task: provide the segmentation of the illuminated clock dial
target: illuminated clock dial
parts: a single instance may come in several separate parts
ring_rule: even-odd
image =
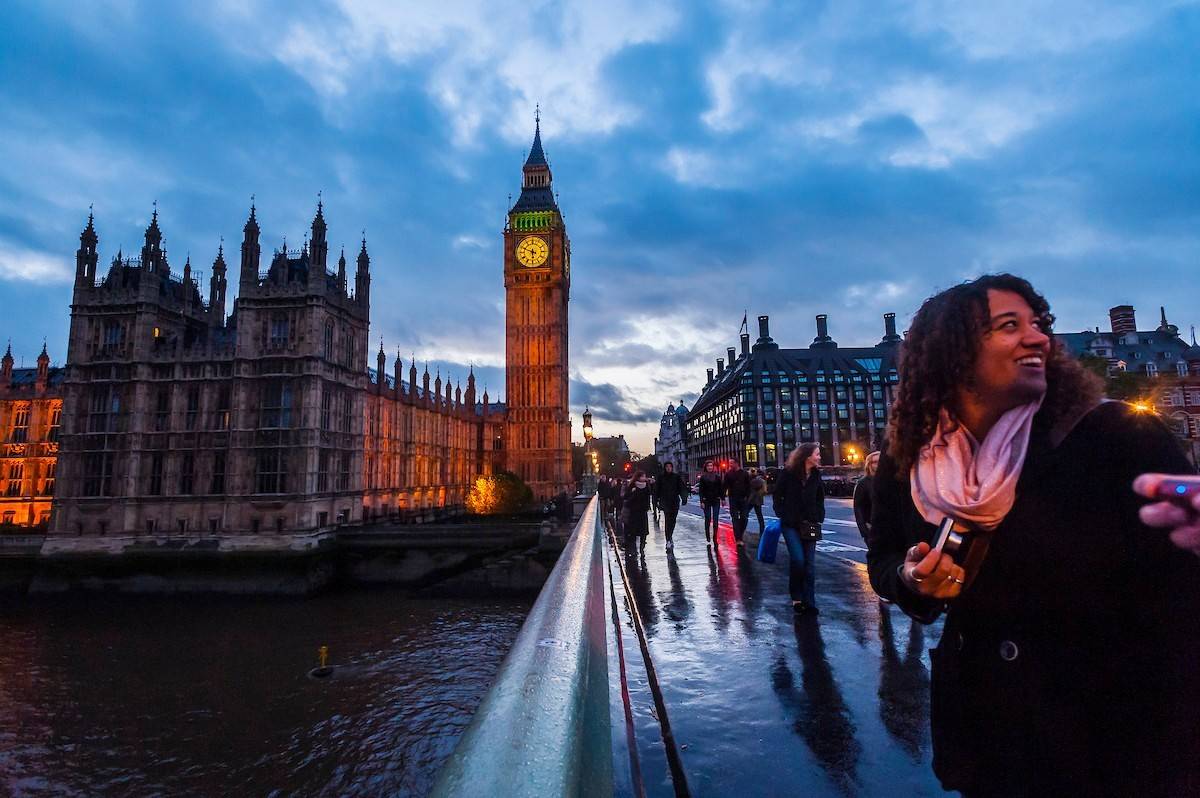
[[[546,262],[549,254],[548,244],[539,236],[526,236],[519,244],[515,253],[520,263],[527,267],[535,267],[540,266]]]

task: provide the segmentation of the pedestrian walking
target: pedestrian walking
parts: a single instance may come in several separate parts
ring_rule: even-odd
[[[815,562],[816,542],[822,538],[821,526],[825,518],[824,491],[819,468],[822,453],[818,444],[810,442],[799,445],[789,456],[784,469],[779,472],[773,496],[773,508],[789,553],[789,593],[796,613],[816,614],[818,610],[815,600]]]
[[[873,451],[864,459],[864,476],[859,479],[855,486],[852,501],[856,524],[865,543],[867,541],[869,532],[872,502],[872,490],[881,452]]]
[[[1024,278],[991,274],[941,292],[921,305],[906,337],[887,445],[875,476],[868,557],[870,579],[877,592],[920,621],[930,622],[946,611],[941,641],[931,653],[932,766],[944,787],[967,795],[1200,795],[1200,559],[1174,546],[1166,531],[1142,524],[1132,482],[1140,473],[1192,471],[1169,430],[1151,414],[1138,413],[1126,403],[1102,401],[1101,384],[1052,338],[1049,304]],[[955,524],[941,548],[930,545],[944,520]]]
[[[764,501],[767,493],[767,484],[766,480],[756,467],[749,469],[751,480],[750,484],[751,488],[750,508],[757,517],[760,538],[765,528],[763,512]]]
[[[644,472],[638,471],[627,483],[624,496],[625,526],[625,538],[628,551],[636,544],[639,550],[644,550],[648,533],[648,515],[650,508],[651,490]]]
[[[628,482],[613,477],[612,486],[612,501],[614,522],[617,528],[618,534],[624,535],[627,516],[624,510],[624,500]]]
[[[737,547],[741,549],[744,545],[743,539],[747,524],[752,490],[750,475],[734,460],[724,478],[724,486],[727,497],[732,526]]]
[[[716,540],[720,510],[724,492],[724,488],[720,474],[716,472],[715,465],[710,459],[704,462],[704,469],[699,479],[698,490],[700,503],[703,510],[706,542],[711,546]]]
[[[656,477],[651,476],[647,478],[650,491],[652,513],[654,518],[655,524],[658,524],[660,507],[658,502],[657,479]]]
[[[679,510],[681,505],[686,504],[689,491],[687,484],[681,475],[675,473],[673,463],[668,462],[664,464],[664,471],[657,481],[655,487],[655,500],[662,511],[666,542],[665,547],[668,552],[674,549],[673,536]]]

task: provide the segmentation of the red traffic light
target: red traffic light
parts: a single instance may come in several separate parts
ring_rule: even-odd
[[[632,467],[631,463],[627,462],[626,462],[623,467],[624,471],[627,473],[631,471]]]

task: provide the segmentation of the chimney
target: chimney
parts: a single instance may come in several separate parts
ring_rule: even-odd
[[[731,369],[736,360],[736,350],[732,347],[727,347],[727,362]]]
[[[1130,333],[1136,332],[1135,308],[1131,305],[1122,305],[1111,308],[1109,312],[1111,327],[1113,334],[1120,336]]]
[[[748,333],[742,333],[740,337],[741,347],[741,354],[744,358],[749,355],[750,348],[749,340],[750,342],[750,337]]]
[[[900,336],[896,333],[895,314],[890,312],[884,314],[885,334],[881,343],[891,343],[901,341]]]
[[[714,370],[710,367],[707,371],[707,380],[706,387],[712,384],[714,379]]]
[[[759,337],[753,347],[753,351],[772,350],[777,350],[779,347],[771,338],[769,334],[769,318],[766,314],[758,317],[759,333]]]
[[[810,346],[815,347],[827,347],[832,348],[838,346],[831,337],[828,332],[828,318],[826,314],[818,314],[816,318],[817,335]]]
[[[724,371],[724,359],[719,357],[716,361],[717,372],[716,370],[717,377],[723,375]]]

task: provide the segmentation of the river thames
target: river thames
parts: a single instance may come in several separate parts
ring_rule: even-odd
[[[395,590],[367,590],[303,599],[257,598],[79,596],[0,599],[0,790],[12,796],[179,795],[424,795],[484,694],[529,609],[530,601],[415,598]],[[328,645],[335,674],[324,681],[309,677],[321,645]]]

